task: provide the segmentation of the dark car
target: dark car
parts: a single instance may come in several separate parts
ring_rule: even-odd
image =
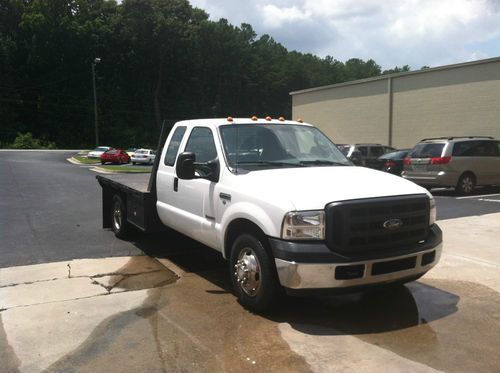
[[[396,175],[400,176],[403,169],[403,159],[407,156],[411,149],[402,149],[382,155],[379,159],[380,163],[382,166],[381,170]]]
[[[364,166],[376,169],[380,169],[382,165],[379,160],[379,157],[389,152],[397,150],[391,147],[379,144],[363,143],[365,144],[337,144],[337,146],[346,157],[350,160],[356,165],[360,166]]]
[[[120,164],[129,163],[130,161],[130,157],[124,150],[120,149],[111,149],[104,153],[100,156],[101,164],[110,163],[116,164]]]

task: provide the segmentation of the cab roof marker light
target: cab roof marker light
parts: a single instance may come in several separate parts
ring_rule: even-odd
[[[271,116],[266,116],[265,120],[267,121],[271,121],[272,120]]]
[[[279,119],[279,121],[284,122],[285,120],[286,119],[282,116],[280,116]]]
[[[233,122],[233,117],[229,116],[227,118],[228,123],[229,122]]]
[[[298,118],[297,121],[297,122],[302,123],[303,123],[303,119],[302,118]]]
[[[258,117],[254,115],[254,116],[251,117],[252,122],[253,121],[257,121],[258,119]]]

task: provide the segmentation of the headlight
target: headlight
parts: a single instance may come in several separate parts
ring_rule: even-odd
[[[429,221],[429,225],[431,225],[435,223],[436,219],[436,208],[435,199],[432,197],[430,197],[430,206]]]
[[[321,240],[325,238],[324,211],[297,211],[295,212],[290,212],[285,215],[282,228],[282,239],[291,240]]]

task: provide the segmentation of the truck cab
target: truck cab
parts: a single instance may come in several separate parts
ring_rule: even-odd
[[[149,213],[143,208],[138,214],[155,214],[161,223],[220,252],[229,263],[232,286],[240,302],[247,308],[258,311],[267,308],[283,290],[292,295],[355,291],[369,287],[412,281],[423,275],[439,261],[442,244],[441,231],[435,222],[436,216],[434,200],[427,190],[411,182],[387,173],[353,165],[327,137],[312,125],[301,121],[249,118],[198,119],[178,122],[171,130],[155,163],[153,195],[142,199],[154,201],[155,211]],[[135,217],[138,212],[121,210],[120,215]]]

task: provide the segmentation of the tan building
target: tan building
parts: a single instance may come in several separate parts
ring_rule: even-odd
[[[500,57],[489,59],[388,75],[292,92],[292,105],[293,119],[300,118],[317,126],[336,143],[354,143],[371,142],[391,145],[398,148],[411,147],[423,138],[447,136],[472,135],[486,135],[500,139]]]

